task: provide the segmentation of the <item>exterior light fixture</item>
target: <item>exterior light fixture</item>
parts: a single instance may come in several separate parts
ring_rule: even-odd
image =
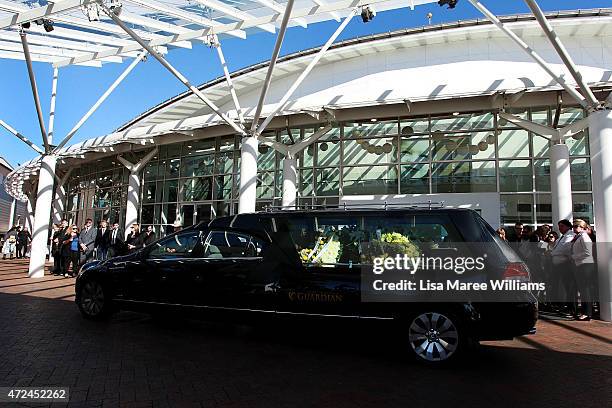
[[[500,126],[504,126],[509,122],[506,119],[502,118],[501,117],[498,121],[498,125]]]
[[[53,31],[54,28],[53,23],[51,20],[47,19],[43,19],[43,26],[46,32],[49,32]]]
[[[361,13],[361,17],[363,22],[366,23],[370,21],[375,17],[376,13],[368,6],[363,6],[362,9]]]
[[[461,113],[459,112],[453,112],[452,114],[453,116],[457,116]]]
[[[328,146],[327,143],[324,142],[319,145],[320,150],[322,151],[326,151],[328,150]]]
[[[484,152],[485,151],[488,149],[488,145],[487,142],[483,141],[482,141],[478,143],[478,148],[479,150]]]
[[[391,143],[386,143],[382,146],[384,153],[391,153],[393,147]]]
[[[474,155],[478,154],[479,150],[479,146],[475,145],[471,145],[470,144],[469,149],[470,154]]]
[[[495,136],[491,134],[487,136],[486,140],[489,145],[493,145],[495,142]]]
[[[377,119],[375,118],[371,118],[371,122],[377,122]]]

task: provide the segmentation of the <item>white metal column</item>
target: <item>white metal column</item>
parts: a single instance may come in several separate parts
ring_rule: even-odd
[[[139,169],[137,170],[130,170],[128,182],[128,187],[126,208],[125,221],[125,227],[124,231],[127,233],[129,232],[130,226],[138,221],[138,210],[140,203],[140,190],[141,186],[140,173]]]
[[[124,230],[127,237],[131,225],[138,222],[138,211],[140,204],[140,198],[141,182],[140,173],[144,166],[157,154],[158,150],[157,147],[144,156],[138,163],[134,164],[120,156],[117,157],[118,161],[122,163],[130,172],[128,180],[128,187]]]
[[[34,223],[35,201],[35,197],[33,194],[29,194],[28,197],[26,204],[26,218],[23,223],[30,231],[31,232],[33,231]]]
[[[282,205],[283,209],[290,209],[296,207],[297,193],[297,159],[295,156],[288,154],[283,160],[282,185]]]
[[[12,198],[10,209],[9,220],[8,229],[12,228],[15,224],[17,200],[14,198]]]
[[[38,182],[34,222],[32,233],[31,252],[28,276],[34,278],[39,278],[44,277],[44,270],[47,252],[47,242],[49,234],[49,227],[50,217],[53,195],[53,189],[55,177],[55,171],[57,159],[56,155],[47,155],[42,158]]]
[[[612,321],[612,255],[611,251],[612,231],[612,113],[610,109],[592,112],[589,118],[589,139],[591,158],[591,163],[594,209],[594,214],[597,236],[597,259],[599,282],[600,315],[603,320]]]
[[[241,149],[240,179],[239,196],[239,204],[238,213],[246,213],[255,212],[256,207],[257,185],[257,168],[258,146],[258,138],[251,136],[242,138]]]
[[[61,179],[55,179],[57,180],[52,208],[52,222],[55,224],[60,223],[63,218],[65,208],[64,204],[66,199],[66,195],[65,184],[72,171],[71,167],[62,177]]]
[[[573,207],[570,166],[569,153],[569,149],[566,144],[556,143],[550,147],[550,172],[552,215],[552,223],[555,227],[558,221],[565,219],[573,221]]]

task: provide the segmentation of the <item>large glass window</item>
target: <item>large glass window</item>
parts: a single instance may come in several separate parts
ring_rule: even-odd
[[[354,167],[345,167],[343,171],[343,181],[342,194],[347,195],[374,194],[395,194],[398,192],[397,177],[397,171],[396,166],[358,166]]]
[[[513,192],[532,191],[533,189],[532,185],[533,177],[530,160],[501,160],[499,163],[499,179],[500,191],[505,192]]]
[[[479,162],[462,161],[464,162],[438,163],[434,163],[432,170],[432,192],[437,193],[445,192],[449,193],[480,192],[487,192],[496,191],[495,161]]]
[[[429,164],[425,163],[421,164],[401,165],[400,182],[400,193],[406,194],[429,193]]]
[[[316,195],[320,196],[333,195],[339,195],[340,173],[340,169],[336,167],[331,168],[324,168],[316,169]]]
[[[587,158],[575,158],[570,160],[571,185],[573,191],[587,191],[591,190],[591,173],[590,160]]]
[[[498,154],[500,158],[512,158],[529,157],[529,136],[528,132],[524,130],[513,129],[511,130],[504,130],[498,133]]]
[[[510,195],[502,194],[500,197],[500,208],[501,224],[513,224],[517,222],[521,222],[527,224],[534,224],[533,203],[533,195],[529,194],[514,194]]]

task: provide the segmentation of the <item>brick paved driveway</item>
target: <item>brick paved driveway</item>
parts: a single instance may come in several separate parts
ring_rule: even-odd
[[[268,329],[212,324],[182,319],[155,321],[146,315],[122,312],[107,323],[94,323],[82,319],[73,301],[73,279],[48,276],[37,281],[25,277],[26,262],[0,260],[0,386],[71,386],[71,406],[190,407],[222,406],[227,407],[457,407],[607,407],[612,399],[612,325],[600,322],[540,321],[537,335],[513,341],[484,344],[460,364],[443,369],[433,369],[402,360],[400,350],[385,331],[367,329],[363,327],[335,328],[315,326]]]

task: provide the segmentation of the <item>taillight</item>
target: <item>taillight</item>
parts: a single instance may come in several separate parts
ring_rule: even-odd
[[[530,282],[530,276],[529,271],[527,267],[524,263],[520,262],[515,262],[507,264],[503,274],[503,280],[514,280],[526,282]]]

